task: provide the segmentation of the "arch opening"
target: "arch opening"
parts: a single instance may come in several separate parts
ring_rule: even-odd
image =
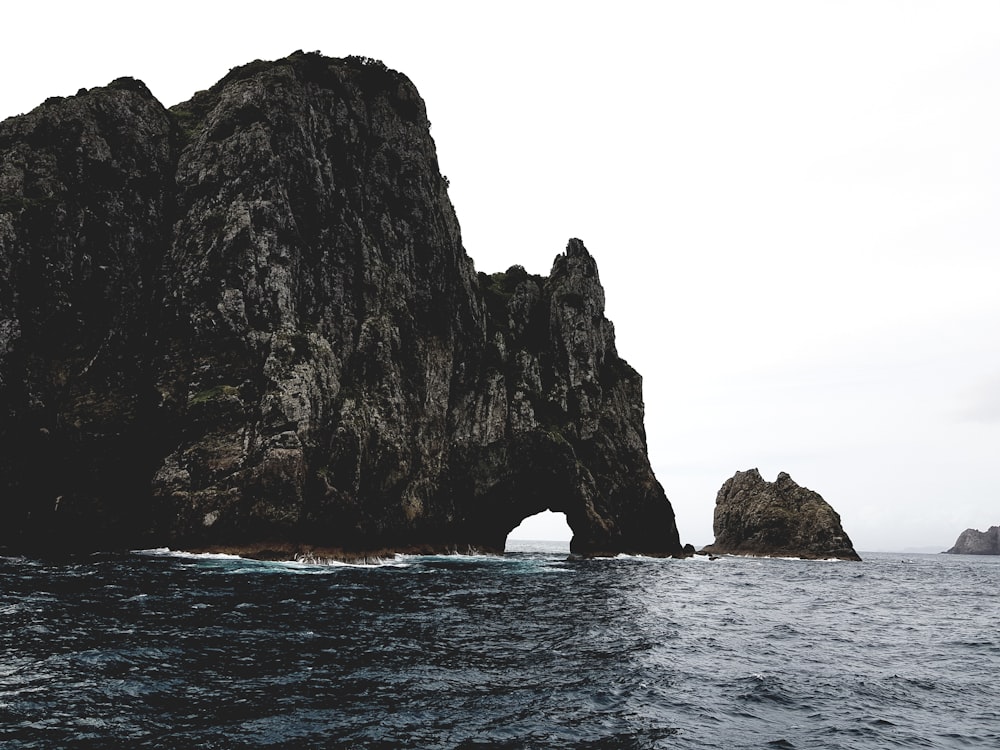
[[[573,532],[570,527],[565,513],[547,509],[525,517],[520,524],[508,533],[505,544],[505,551],[511,551],[542,548],[546,551],[569,553]]]

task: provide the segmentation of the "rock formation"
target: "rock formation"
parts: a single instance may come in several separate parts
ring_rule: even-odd
[[[715,543],[702,549],[702,553],[826,559],[860,560],[841,524],[840,517],[820,495],[795,483],[787,473],[781,472],[774,483],[765,481],[756,468],[736,474],[724,483],[717,496],[713,524]]]
[[[681,554],[673,511],[647,460],[640,376],[617,354],[596,265],[581,241],[572,239],[544,278],[516,266],[493,276],[474,272],[438,165],[423,102],[408,78],[366,58],[331,59],[301,52],[272,63],[259,61],[233,70],[215,86],[166,111],[139,81],[121,78],[106,87],[48,100],[34,112],[0,122],[0,545],[22,548],[165,544],[190,548],[230,546],[243,550],[326,548],[348,553],[379,549],[502,550],[508,532],[527,516],[547,508],[566,513],[576,553]]]
[[[945,552],[949,554],[992,555],[1000,555],[1000,526],[992,526],[985,532],[981,532],[976,529],[968,529],[961,533],[953,547]]]

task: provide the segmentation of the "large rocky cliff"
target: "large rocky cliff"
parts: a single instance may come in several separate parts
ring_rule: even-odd
[[[0,544],[16,548],[91,548],[143,544],[247,549],[320,547],[347,553],[381,549],[502,549],[508,532],[527,516],[547,508],[566,513],[577,553],[681,553],[673,512],[647,461],[640,376],[617,354],[595,262],[580,240],[572,240],[544,278],[516,266],[494,276],[474,272],[437,161],[423,102],[408,78],[370,60],[297,53],[282,61],[245,65],[185,103],[166,111],[140,82],[127,78],[72,97],[51,99],[33,112],[0,123]]]

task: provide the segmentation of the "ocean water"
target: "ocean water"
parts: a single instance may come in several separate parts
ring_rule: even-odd
[[[624,558],[571,561],[550,546],[514,543],[505,557],[401,557],[376,566],[284,564],[150,552],[57,563],[0,558],[0,744],[1,748],[698,748],[999,748],[1000,738],[1000,558],[869,553],[861,563],[736,558],[675,560]]]

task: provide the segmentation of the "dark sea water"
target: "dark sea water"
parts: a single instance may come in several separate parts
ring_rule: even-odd
[[[55,564],[0,558],[0,748],[1000,748],[1000,558],[935,555],[868,554],[864,563],[729,558],[680,560],[628,558],[567,562],[564,554],[523,543],[505,557],[403,557],[383,566],[317,566],[142,553]]]

